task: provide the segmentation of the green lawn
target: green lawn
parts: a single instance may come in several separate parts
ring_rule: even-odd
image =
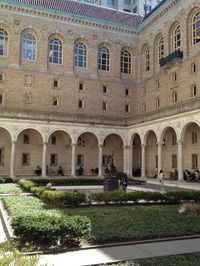
[[[175,205],[140,206],[116,207],[104,207],[106,206],[83,208],[76,208],[64,210],[68,215],[82,215],[87,216],[90,218],[92,225],[92,233],[91,240],[97,243],[103,243],[117,241],[137,240],[144,239],[150,239],[162,237],[189,235],[200,233],[200,215],[195,213],[179,214],[178,210],[181,206]]]
[[[22,191],[18,184],[14,183],[7,183],[3,184],[0,184],[0,194],[10,193],[13,194],[17,193],[21,193]]]
[[[200,264],[200,253],[193,253],[195,254],[181,255],[177,256],[161,257],[151,258],[147,259],[135,260],[124,262],[119,263],[109,264],[109,266],[168,266],[166,265],[173,266],[199,266]],[[107,264],[101,264],[103,265],[98,265],[100,266],[104,266]]]

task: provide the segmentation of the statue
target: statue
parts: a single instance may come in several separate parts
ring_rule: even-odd
[[[109,177],[115,177],[117,172],[117,170],[114,164],[114,151],[111,156],[110,154],[108,157],[108,159],[106,169],[106,171],[109,175]]]

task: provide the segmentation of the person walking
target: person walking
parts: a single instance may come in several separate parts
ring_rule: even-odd
[[[163,191],[164,189],[164,179],[163,172],[164,171],[160,170],[159,175],[160,186],[160,190]]]

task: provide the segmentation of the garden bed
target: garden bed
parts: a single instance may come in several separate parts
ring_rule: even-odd
[[[199,234],[200,232],[200,215],[195,213],[179,214],[179,205],[140,206],[136,206],[110,207],[103,206],[99,207],[77,208],[62,210],[68,215],[83,215],[88,217],[91,221],[92,226],[91,239],[94,244],[103,243],[127,241],[149,239],[170,237]]]

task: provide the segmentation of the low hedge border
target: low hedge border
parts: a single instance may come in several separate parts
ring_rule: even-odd
[[[176,191],[163,193],[157,192],[136,191],[127,193],[120,191],[106,192],[92,193],[87,197],[85,193],[57,191],[51,190],[45,187],[41,187],[36,183],[32,181],[28,180],[20,180],[19,183],[23,188],[35,194],[42,199],[48,204],[52,207],[75,206],[79,205],[93,202],[101,204],[118,204],[137,203],[142,200],[147,203],[151,202],[152,203],[167,203],[174,204],[186,202],[200,202],[200,191]]]

